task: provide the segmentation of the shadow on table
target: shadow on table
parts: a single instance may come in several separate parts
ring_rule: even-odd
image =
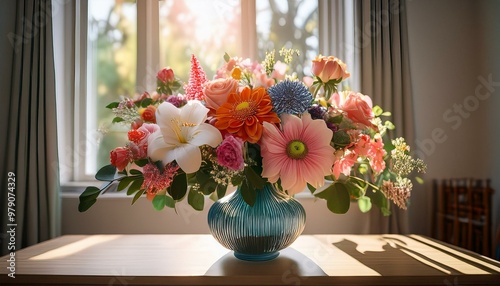
[[[313,261],[301,253],[290,247],[281,251],[279,256],[273,260],[261,262],[252,262],[239,260],[234,256],[232,251],[223,256],[211,266],[205,275],[210,276],[228,276],[251,275],[256,275],[263,276],[270,275],[274,276],[279,275],[285,280],[292,281],[293,277],[318,276],[327,276],[325,272]]]
[[[383,251],[367,251],[361,252],[357,250],[357,243],[346,239],[332,244],[360,262],[377,272],[383,276],[399,276],[409,274],[421,273],[423,275],[437,275],[450,274],[454,275],[462,273],[455,269],[437,261],[427,257],[405,246],[406,244],[401,241],[394,245],[388,243],[393,238],[388,238],[386,243],[382,247]]]

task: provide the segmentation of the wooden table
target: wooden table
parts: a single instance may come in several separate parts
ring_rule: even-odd
[[[20,250],[15,253],[15,278],[9,277],[8,260],[10,256],[0,258],[0,284],[51,285],[252,285],[446,285],[500,285],[500,263],[482,256],[417,235],[302,235],[276,259],[268,262],[248,262],[236,260],[230,251],[222,247],[209,235],[67,235]]]

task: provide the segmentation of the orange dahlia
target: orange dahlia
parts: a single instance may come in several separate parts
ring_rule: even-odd
[[[251,143],[257,143],[261,138],[263,129],[262,122],[279,123],[280,121],[278,115],[272,111],[272,106],[271,99],[265,88],[260,87],[253,90],[246,86],[239,94],[237,92],[229,94],[227,101],[218,108],[216,112],[216,120],[215,125],[220,131],[224,130],[242,139]]]

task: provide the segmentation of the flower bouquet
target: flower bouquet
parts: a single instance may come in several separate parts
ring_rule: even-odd
[[[290,70],[289,66],[298,50],[282,49],[279,53],[280,61],[273,50],[261,63],[237,57],[224,56],[224,63],[217,71],[214,79],[209,80],[194,54],[191,59],[190,79],[186,84],[181,83],[170,68],[163,69],[157,73],[157,90],[132,98],[124,98],[107,106],[115,115],[113,122],[129,125],[128,143],[109,152],[111,164],[103,167],[96,173],[96,179],[108,182],[103,188],[87,187],[80,197],[79,211],[90,209],[100,195],[115,185],[118,192],[126,190],[127,195],[133,196],[132,203],[145,196],[158,211],[166,207],[175,208],[177,202],[185,200],[196,210],[203,210],[206,195],[215,200],[222,198],[237,185],[247,205],[253,206],[258,191],[266,184],[271,184],[284,195],[289,197],[308,189],[317,198],[326,200],[328,209],[334,213],[346,213],[354,200],[362,211],[368,212],[374,203],[386,215],[390,214],[390,200],[401,208],[406,208],[412,185],[409,175],[413,172],[425,172],[425,164],[419,159],[412,158],[409,153],[410,149],[403,138],[390,139],[387,131],[395,128],[391,122],[383,119],[391,114],[372,104],[370,97],[350,90],[339,90],[340,83],[350,76],[345,64],[336,57],[317,56],[312,63],[312,75],[301,80]]]

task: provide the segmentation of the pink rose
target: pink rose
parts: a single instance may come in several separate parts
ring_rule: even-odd
[[[204,86],[203,90],[205,97],[206,107],[207,107],[213,110],[217,110],[220,105],[224,104],[227,100],[229,94],[237,91],[238,85],[238,81],[232,78],[225,79],[217,79],[207,82]]]
[[[132,159],[134,160],[145,159],[147,156],[148,142],[148,138],[151,134],[160,129],[158,125],[154,124],[144,124],[136,130],[129,130],[128,135],[129,142],[128,146],[130,150]]]
[[[241,140],[230,135],[231,136],[227,136],[217,149],[217,158],[220,165],[236,171],[244,169],[243,150],[243,143]]]
[[[131,160],[130,151],[128,148],[124,147],[118,147],[116,148],[110,152],[110,159],[111,165],[115,166],[116,167],[118,171],[123,171]]]
[[[346,69],[346,64],[339,59],[333,56],[327,56],[329,57],[321,56],[317,56],[312,62],[312,73],[324,83],[326,83],[331,80],[337,81],[348,78],[350,74]]]
[[[170,68],[164,68],[158,72],[157,75],[157,79],[162,82],[165,83],[174,81],[175,79],[174,73],[172,69]]]
[[[346,99],[341,108],[346,114],[349,119],[356,123],[358,123],[368,127],[373,125],[370,120],[374,118],[374,115],[372,109],[372,103],[370,98],[360,93],[351,92]]]

